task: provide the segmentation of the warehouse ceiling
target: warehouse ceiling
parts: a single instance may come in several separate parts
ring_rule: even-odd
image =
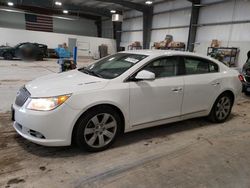
[[[113,3],[105,2],[101,2],[101,0],[97,1],[98,0],[63,0],[63,2],[69,2],[73,4],[84,6],[94,7],[101,8],[111,9],[124,10],[129,10],[132,8],[128,8],[128,7]],[[125,0],[127,1],[144,5],[146,0]],[[165,0],[155,0],[152,2],[157,3],[162,2]]]
[[[101,17],[111,17],[110,10],[115,10],[119,13],[124,11],[136,9],[141,11],[148,6],[144,4],[146,0],[0,0],[0,4],[3,8],[3,6],[7,6],[8,2],[13,2],[14,6],[10,8],[15,8],[35,13],[53,15],[58,14],[62,14],[62,10],[68,10],[70,15],[88,18],[91,19],[98,19]],[[165,1],[172,1],[170,0],[152,0],[154,4],[159,3]],[[56,6],[54,2],[58,1],[62,3],[62,6]]]

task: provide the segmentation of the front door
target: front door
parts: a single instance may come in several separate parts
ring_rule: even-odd
[[[154,122],[165,120],[171,118],[180,116],[182,103],[184,82],[182,76],[178,76],[178,71],[179,57],[164,57],[151,62],[140,70],[147,70],[154,73],[156,77],[156,79],[152,81],[130,81],[130,124],[132,127]]]

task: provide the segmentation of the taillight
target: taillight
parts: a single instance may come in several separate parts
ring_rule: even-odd
[[[245,82],[245,80],[244,76],[240,74],[238,77],[241,82]]]

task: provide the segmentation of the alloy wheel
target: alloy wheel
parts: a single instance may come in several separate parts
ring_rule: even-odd
[[[224,120],[229,115],[231,108],[231,101],[229,97],[225,96],[221,98],[218,102],[216,106],[216,110],[215,113],[218,119],[220,120]]]
[[[100,148],[105,146],[111,142],[114,138],[116,134],[117,128],[117,123],[114,117],[110,114],[106,113],[101,113],[103,114],[98,114],[91,118],[87,124],[84,130],[84,138],[87,144],[92,147],[96,148]]]

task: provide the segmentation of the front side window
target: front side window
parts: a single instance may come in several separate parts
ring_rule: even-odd
[[[150,63],[143,68],[143,70],[147,70],[154,73],[156,78],[169,77],[176,76],[177,74],[177,67],[179,60],[179,58],[177,57],[168,57],[164,58],[158,59]]]
[[[103,59],[83,69],[79,69],[81,72],[95,76],[107,79],[111,79],[115,78],[119,76],[136,64],[147,57],[146,55],[135,54],[125,53],[120,53],[113,55]]]
[[[207,60],[198,58],[186,57],[184,60],[186,72],[187,75],[198,74],[204,74],[214,72],[218,72],[219,70],[219,69],[218,65],[214,63]]]

